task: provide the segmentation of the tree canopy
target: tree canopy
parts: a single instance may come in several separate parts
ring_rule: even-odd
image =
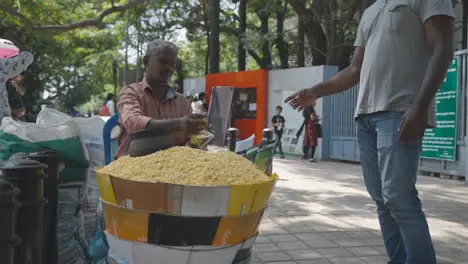
[[[107,93],[142,76],[141,60],[145,43],[157,37],[175,41],[180,46],[179,61],[176,71],[175,82],[181,89],[184,78],[201,77],[210,72],[217,71],[225,72],[238,70],[263,68],[268,69],[302,66],[306,57],[311,57],[313,64],[335,64],[342,67],[347,64],[357,23],[364,7],[363,0],[175,0],[87,0],[3,0],[0,4],[0,37],[11,39],[22,49],[32,51],[36,59],[27,74],[25,101],[29,111],[35,111],[41,103],[48,103],[63,110],[74,105],[85,111],[96,109]],[[219,35],[219,60],[217,56],[217,41],[212,40]],[[114,76],[114,65],[117,69],[118,76]],[[213,8],[218,2],[220,9]]]

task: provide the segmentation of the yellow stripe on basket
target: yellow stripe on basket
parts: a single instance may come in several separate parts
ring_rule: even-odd
[[[109,203],[116,204],[116,199],[110,177],[108,174],[98,172],[99,168],[96,168],[96,177],[100,193],[100,196],[102,200]]]
[[[255,213],[265,208],[267,205],[273,189],[278,178],[277,174],[273,174],[270,181],[265,182],[251,185],[235,185],[231,186],[230,198],[229,203],[228,211],[228,215],[245,215]]]
[[[106,227],[107,232],[112,235],[117,237],[123,240],[135,241],[145,243],[148,241],[148,234],[149,212],[140,211],[134,210],[130,211],[109,203],[102,201],[104,216]]]
[[[256,234],[258,230],[259,224],[263,215],[263,210],[259,211],[259,212],[252,214],[239,217],[230,217],[222,218],[219,224],[212,246],[222,246],[235,244],[246,240]]]

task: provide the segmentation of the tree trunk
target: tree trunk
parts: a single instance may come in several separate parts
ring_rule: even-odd
[[[183,85],[185,77],[184,67],[183,66],[183,62],[182,60],[178,60],[176,64],[176,69],[175,69],[177,73],[177,78],[176,82],[178,86],[177,92],[184,94],[183,93],[184,89]]]
[[[462,49],[467,49],[468,47],[468,23],[467,25],[468,17],[468,2],[467,0],[463,0],[462,5],[463,14],[462,25]]]
[[[305,31],[304,27],[305,27],[301,17],[298,17],[298,32],[297,51],[297,66],[300,67],[305,67]]]
[[[261,67],[263,69],[267,69],[271,68],[272,64],[271,52],[270,48],[270,44],[267,38],[269,31],[269,25],[268,21],[269,17],[268,14],[257,14],[260,19],[261,24],[260,31],[263,37],[264,37],[263,41],[262,50],[263,61]]]
[[[300,0],[288,0],[288,1],[302,20],[303,24],[305,25],[304,30],[309,45],[312,50],[313,60],[313,65],[322,65],[326,64],[327,60],[326,56],[327,52],[327,37],[321,26],[320,21],[317,21],[312,11],[312,10],[306,8],[305,3]]]
[[[287,10],[287,0],[284,7],[284,9],[276,13],[277,21],[277,34],[276,44],[277,46],[281,64],[280,68],[284,69],[289,68],[289,49],[288,44],[284,39],[284,27],[285,13]]]
[[[210,0],[209,10],[210,38],[210,46],[209,50],[210,58],[210,73],[218,73],[220,65],[220,41],[219,37],[220,33],[220,0]]]
[[[209,74],[210,53],[210,28],[208,16],[208,10],[206,1],[202,1],[203,9],[203,14],[205,34],[206,38],[207,50],[205,56],[205,75]]]
[[[242,41],[245,35],[247,26],[247,1],[249,0],[240,0],[239,9],[239,34],[238,55],[238,71],[245,71],[246,69],[246,51],[245,49]]]

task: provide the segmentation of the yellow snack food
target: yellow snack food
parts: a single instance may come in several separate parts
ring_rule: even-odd
[[[162,182],[174,184],[189,185],[216,186],[254,184],[271,180],[269,176],[257,168],[257,166],[246,159],[229,151],[213,152],[208,152],[187,147],[174,147],[167,150],[157,152],[150,155],[139,157],[134,157],[124,156],[98,171],[101,173],[111,174],[113,176],[132,180],[152,182]]]
[[[215,136],[211,133],[205,130],[202,130],[197,134],[190,136],[189,144],[191,148],[196,148],[205,150],[207,145],[214,137]]]

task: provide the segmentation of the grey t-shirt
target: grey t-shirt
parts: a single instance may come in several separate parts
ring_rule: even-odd
[[[424,27],[424,22],[433,16],[442,15],[453,17],[453,8],[451,0],[378,0],[364,12],[358,29],[355,43],[355,47],[363,47],[365,51],[360,77],[360,87],[356,111],[356,116],[384,111],[404,112],[409,109],[420,90],[431,54],[425,38]],[[435,126],[435,103],[430,106],[428,125]]]

